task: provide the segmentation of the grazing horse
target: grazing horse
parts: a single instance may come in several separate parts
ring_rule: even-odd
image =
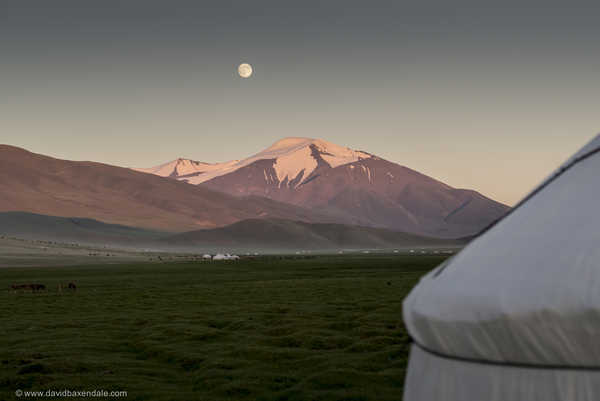
[[[13,284],[12,286],[11,284],[11,289],[15,291],[15,292],[19,290],[30,290],[33,292],[40,290],[46,290],[46,286],[43,284],[18,284],[20,285]]]

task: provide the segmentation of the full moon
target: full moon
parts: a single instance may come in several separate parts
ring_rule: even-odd
[[[252,75],[253,71],[251,64],[243,63],[239,65],[238,70],[238,74],[243,78],[248,78]]]

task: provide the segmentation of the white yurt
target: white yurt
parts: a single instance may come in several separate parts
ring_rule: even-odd
[[[404,301],[403,309],[404,321],[413,340],[404,393],[404,401],[600,401],[600,134],[567,162],[504,218],[475,239],[459,253],[423,278]]]
[[[237,255],[232,255],[228,253],[226,254],[218,254],[213,257],[213,260],[238,260],[241,258]]]

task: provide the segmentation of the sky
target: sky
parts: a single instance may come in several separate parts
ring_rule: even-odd
[[[575,151],[600,132],[600,2],[511,1],[496,2],[436,1],[248,1],[112,0],[94,1],[0,0],[0,142],[69,160],[91,160],[123,166],[150,167],[180,157],[209,162],[244,158],[267,147],[282,137],[297,136],[318,138],[372,153],[424,173],[455,187],[475,189],[496,200],[513,205]],[[237,77],[237,65],[250,62],[255,72],[248,80]]]

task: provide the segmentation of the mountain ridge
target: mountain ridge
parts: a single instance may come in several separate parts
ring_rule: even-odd
[[[96,162],[62,160],[30,152],[24,149],[8,145],[0,145],[0,183],[3,189],[0,193],[0,212],[21,211],[46,215],[69,217],[75,215],[85,218],[90,218],[113,224],[118,224],[156,230],[177,232],[228,225],[244,219],[260,217],[274,217],[317,222],[323,221],[352,223],[351,219],[334,218],[327,214],[257,196],[236,197],[204,187],[190,185],[171,179]]]
[[[267,250],[277,251],[363,249],[385,249],[415,247],[462,247],[469,239],[442,239],[425,237],[377,228],[325,223],[312,223],[274,218],[242,220],[233,224],[212,229],[196,230],[175,234],[122,225],[108,224],[95,219],[72,217],[61,217],[23,212],[0,212],[0,237],[5,237],[56,243],[72,243],[76,245],[115,246],[137,249],[136,248],[173,251],[182,250],[194,252],[204,251]]]
[[[288,182],[295,181],[301,172],[307,180],[318,165],[318,160],[311,161],[310,157],[315,157],[315,152],[319,153],[323,161],[330,166],[334,167],[372,156],[365,152],[357,151],[319,139],[300,137],[286,137],[276,142],[261,152],[241,160],[234,160],[221,163],[207,163],[185,158],[178,158],[170,162],[152,168],[134,168],[134,170],[173,178],[194,178],[185,180],[192,184],[199,184],[220,176],[234,172],[259,160],[282,160],[280,167],[275,167],[276,175],[281,183],[287,178]],[[188,165],[180,175],[176,168],[182,164]]]
[[[445,239],[424,237],[412,234],[393,231],[379,228],[320,223],[309,223],[279,219],[248,219],[223,227],[207,230],[199,230],[177,234],[161,239],[166,244],[184,246],[201,246],[206,249],[210,248],[246,250],[258,249],[297,250],[381,249],[386,249],[416,247],[463,247],[466,243],[467,239]]]

